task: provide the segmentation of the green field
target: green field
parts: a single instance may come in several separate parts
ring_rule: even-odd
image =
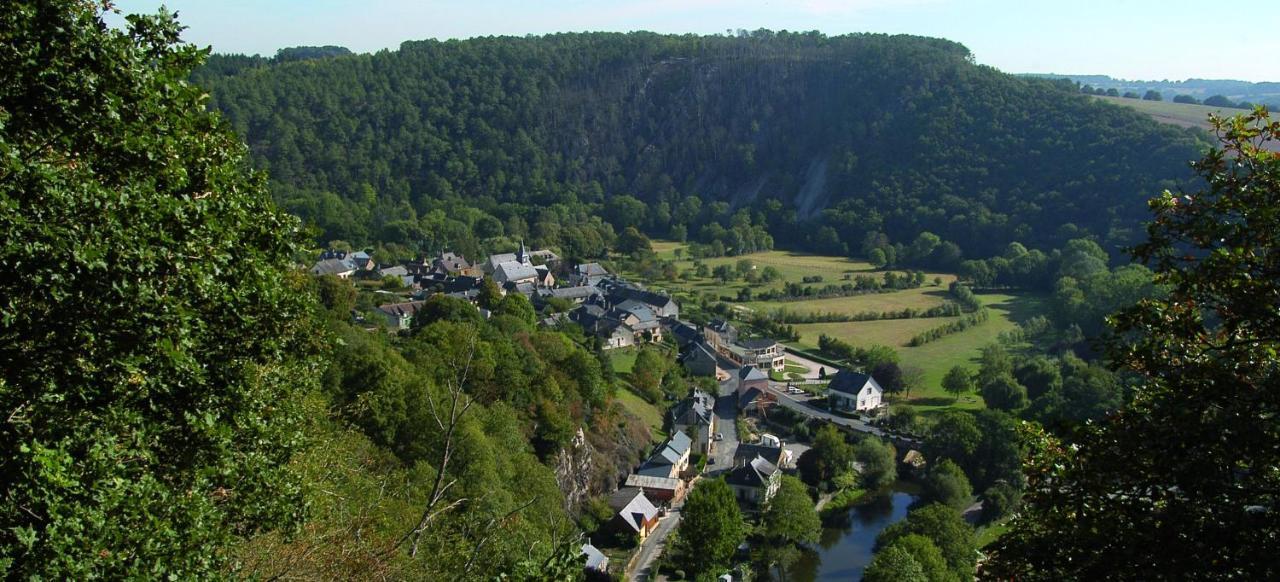
[[[962,396],[958,402],[941,388],[941,379],[952,366],[960,365],[976,369],[977,361],[983,347],[996,341],[1000,333],[1014,330],[1017,322],[1036,314],[1040,308],[1038,298],[1005,294],[984,294],[979,296],[991,311],[991,318],[985,323],[917,347],[904,346],[916,333],[939,326],[955,318],[937,318],[840,323],[807,324],[794,326],[801,334],[800,347],[815,348],[820,334],[836,337],[857,346],[880,344],[892,346],[900,353],[903,365],[917,366],[924,371],[923,389],[913,390],[910,402],[924,410],[955,406],[963,408],[981,408],[983,403],[977,394]]]
[[[796,313],[833,313],[851,315],[869,311],[879,313],[887,311],[900,311],[907,308],[926,309],[943,304],[948,294],[947,287],[956,278],[952,274],[928,274],[925,286],[919,288],[883,293],[872,293],[854,296],[779,302],[762,302],[756,301],[743,304],[752,310],[766,312],[782,309]],[[941,285],[935,287],[932,280],[936,277],[943,279]]]
[[[1041,302],[1035,297],[1004,294],[986,294],[979,297],[991,310],[991,318],[982,324],[917,347],[906,347],[913,336],[960,318],[945,317],[805,324],[793,325],[802,336],[795,346],[816,351],[819,334],[824,334],[844,340],[856,346],[887,345],[897,350],[904,365],[919,367],[923,372],[923,388],[912,391],[910,402],[924,411],[950,407],[979,408],[983,406],[980,395],[964,395],[957,401],[941,389],[941,379],[952,366],[960,365],[975,368],[982,348],[997,341],[999,334],[1016,329],[1017,323],[1039,312]],[[920,288],[853,296],[795,301],[756,301],[732,304],[736,309],[768,312],[783,309],[798,313],[856,314],[866,312],[900,311],[907,308],[924,309],[943,304],[947,299],[947,286],[956,279],[953,274],[927,273],[926,284]],[[846,275],[861,274],[882,275],[867,263],[842,257],[821,256],[787,251],[772,251],[737,257],[724,257],[702,260],[711,268],[722,264],[735,265],[742,257],[751,260],[758,270],[771,265],[780,271],[782,278],[767,285],[750,285],[754,291],[781,287],[788,282],[801,282],[803,277],[822,276],[824,281],[810,285],[840,284]],[[689,281],[653,282],[651,286],[677,293],[709,293],[719,296],[736,296],[740,289],[750,284],[740,280],[722,284],[709,277]],[[675,252],[684,245],[668,241],[654,241],[654,250],[664,260],[675,260]],[[614,368],[625,374],[634,362],[634,354],[619,353],[614,356]],[[682,272],[694,266],[692,259],[683,258],[675,262]],[[940,286],[933,283],[935,278],[941,279]]]
[[[771,266],[780,272],[781,278],[770,283],[749,284],[740,279],[723,284],[711,277],[674,281],[654,281],[652,286],[674,292],[697,292],[736,296],[739,290],[745,287],[751,287],[753,291],[781,288],[789,281],[800,283],[804,276],[821,276],[824,281],[810,285],[822,286],[841,283],[846,275],[863,274],[875,274],[873,268],[869,263],[843,258],[775,250],[736,257],[721,257],[700,259],[710,270],[722,264],[736,267],[739,260],[746,259],[752,261],[758,271]],[[694,268],[695,261],[687,257],[675,260],[675,249],[686,247],[680,243],[668,241],[653,241],[652,246],[658,257],[665,260],[673,260],[681,272]]]
[[[1211,113],[1223,117],[1229,117],[1248,112],[1246,110],[1162,101],[1150,101],[1117,97],[1095,96],[1099,100],[1131,108],[1149,115],[1159,121],[1183,127],[1197,127],[1207,130],[1211,129],[1208,118]]]
[[[639,354],[639,349],[632,347],[608,350],[609,360],[615,373],[623,375],[631,374]]]
[[[651,430],[651,435],[655,442],[662,440],[666,435],[663,429],[663,417],[659,409],[628,389],[623,388],[618,390],[615,398],[625,409],[643,421]]]

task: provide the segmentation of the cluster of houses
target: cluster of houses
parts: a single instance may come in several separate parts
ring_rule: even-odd
[[[672,298],[618,278],[599,263],[583,263],[566,270],[556,254],[548,250],[527,251],[522,242],[517,252],[491,255],[485,262],[475,266],[463,256],[450,252],[442,252],[432,257],[381,268],[364,252],[326,251],[310,271],[317,275],[333,275],[345,280],[366,271],[370,277],[398,277],[414,295],[414,300],[381,305],[377,310],[392,329],[409,329],[414,315],[429,296],[440,293],[477,303],[484,278],[490,278],[503,293],[521,293],[539,307],[557,299],[576,305],[568,314],[558,314],[543,321],[544,325],[553,326],[566,319],[581,325],[587,334],[598,337],[604,350],[662,341],[667,327],[679,319],[679,306]]]

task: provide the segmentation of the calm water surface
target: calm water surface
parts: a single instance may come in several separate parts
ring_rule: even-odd
[[[916,489],[906,483],[898,483],[888,490],[847,511],[844,515],[835,517],[825,523],[819,544],[794,564],[789,573],[788,580],[798,582],[827,581],[856,581],[861,579],[863,570],[871,560],[876,537],[886,526],[905,518],[909,506],[916,500]]]

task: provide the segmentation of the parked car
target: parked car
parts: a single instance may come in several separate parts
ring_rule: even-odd
[[[722,441],[723,439],[723,434],[719,432],[716,432],[714,436],[714,440],[717,441]]]

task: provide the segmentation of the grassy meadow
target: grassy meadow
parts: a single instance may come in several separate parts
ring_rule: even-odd
[[[1015,330],[1017,322],[1039,313],[1040,300],[1032,296],[1005,294],[984,294],[978,296],[990,310],[991,317],[985,323],[917,347],[906,346],[913,336],[960,318],[945,317],[803,324],[793,325],[802,337],[794,346],[805,349],[816,349],[819,335],[826,334],[857,346],[886,345],[897,350],[904,366],[915,366],[923,370],[923,388],[911,392],[911,403],[925,412],[951,407],[980,408],[984,405],[978,394],[962,396],[958,401],[941,389],[941,379],[952,366],[960,365],[975,368],[983,347],[996,341],[1000,333]],[[782,279],[766,284],[751,285],[741,280],[722,283],[712,278],[652,282],[652,286],[678,295],[702,294],[717,296],[736,296],[741,288],[751,286],[754,291],[781,287],[788,282],[800,283],[803,277],[822,276],[824,281],[810,285],[841,284],[846,276],[860,274],[881,275],[868,263],[841,257],[824,256],[784,251],[772,251],[737,257],[703,259],[710,269],[722,264],[734,266],[743,258],[751,260],[759,270],[771,265],[781,271]],[[952,273],[927,273],[925,285],[915,289],[841,297],[792,301],[757,301],[731,304],[742,309],[764,313],[784,309],[793,312],[855,314],[865,312],[899,311],[908,308],[925,309],[942,304],[948,298],[947,287],[956,278]],[[654,249],[660,258],[673,261],[681,272],[692,269],[695,261],[676,253],[685,245],[669,241],[654,241]]]

